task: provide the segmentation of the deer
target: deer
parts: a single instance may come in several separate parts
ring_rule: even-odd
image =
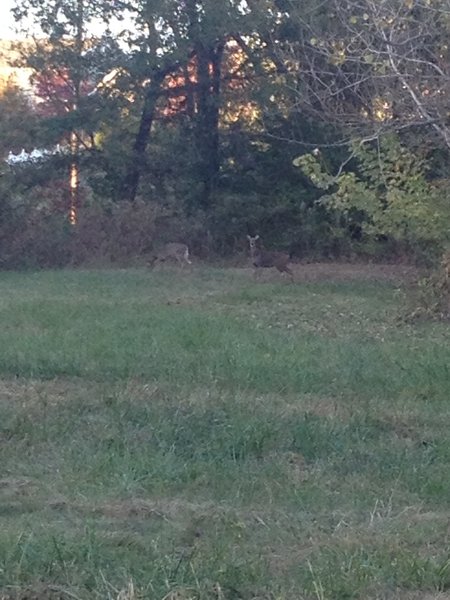
[[[249,242],[251,259],[254,269],[254,276],[255,278],[259,268],[270,268],[274,267],[281,273],[287,273],[289,276],[292,283],[294,280],[293,272],[288,266],[290,259],[289,254],[283,252],[273,251],[268,251],[263,248],[261,244],[258,246],[257,241],[261,239],[259,235],[254,236],[246,235]]]
[[[187,245],[183,243],[167,243],[155,254],[149,262],[149,266],[152,268],[161,263],[170,260],[177,262],[183,268],[185,264],[192,265],[189,255],[189,249]]]

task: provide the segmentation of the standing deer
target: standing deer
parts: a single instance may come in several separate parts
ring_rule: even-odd
[[[183,267],[186,264],[191,265],[192,263],[189,257],[189,249],[187,245],[182,243],[166,243],[149,262],[149,266],[152,268],[158,264],[166,261],[167,260],[173,260]]]
[[[293,272],[288,266],[290,259],[289,255],[286,253],[275,251],[266,251],[261,245],[257,246],[257,242],[260,238],[259,234],[255,236],[246,235],[249,242],[251,259],[254,267],[254,276],[256,277],[257,270],[260,268],[269,268],[274,267],[281,273],[287,273],[289,276],[292,283],[294,281]]]

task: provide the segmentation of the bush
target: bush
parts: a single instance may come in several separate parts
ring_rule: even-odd
[[[79,217],[77,225],[73,230],[71,249],[72,261],[77,264],[101,260],[116,262],[127,261],[145,254],[152,248],[155,234],[155,221],[157,212],[154,206],[140,202],[131,203],[127,201],[104,206],[96,202],[79,210]]]
[[[3,191],[0,215],[0,241],[1,267],[10,269],[23,268],[59,267],[105,261],[121,262],[139,256],[151,249],[154,235],[156,210],[153,206],[137,202],[132,204],[128,202],[103,204],[85,198],[86,202],[78,211],[78,221],[75,227],[68,222],[68,209],[64,190],[52,188],[33,188],[27,192],[17,193],[10,200],[11,189],[3,186]]]
[[[302,169],[316,187],[325,192],[318,202],[327,210],[335,213],[352,228],[361,230],[361,239],[385,241],[406,252],[420,262],[432,263],[440,252],[448,239],[450,216],[448,207],[449,187],[442,187],[441,182],[430,179],[428,163],[405,146],[398,137],[391,135],[381,139],[378,146],[356,144],[352,147],[353,171],[339,171],[337,176],[330,175],[319,153],[305,154],[294,160],[294,164]]]
[[[443,254],[440,266],[427,277],[422,278],[418,282],[414,299],[415,307],[407,316],[407,320],[412,320],[424,318],[433,319],[446,320],[450,319],[450,250]]]

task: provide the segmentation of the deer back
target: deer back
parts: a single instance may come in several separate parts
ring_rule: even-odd
[[[178,258],[182,259],[189,255],[188,245],[181,243],[167,243],[159,250],[157,254],[158,258]]]
[[[264,249],[258,249],[253,257],[253,261],[256,267],[271,267],[276,266],[283,267],[288,264],[289,260],[289,255],[285,253],[276,251],[268,251]]]
[[[189,249],[187,245],[182,243],[167,243],[157,251],[149,262],[149,266],[153,267],[155,265],[161,262],[164,262],[169,259],[172,259],[183,265],[185,263],[192,264],[189,258]]]
[[[259,235],[252,237],[247,235],[250,247],[250,252],[253,264],[256,267],[279,267],[283,268],[288,264],[290,256],[286,253],[275,251],[269,251],[264,249],[259,241],[260,239]]]

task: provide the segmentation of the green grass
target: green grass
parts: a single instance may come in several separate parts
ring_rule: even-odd
[[[450,403],[450,348],[447,324],[404,325],[400,319],[403,298],[394,284],[374,281],[321,281],[288,285],[277,279],[256,284],[245,271],[198,269],[191,272],[137,270],[0,273],[0,598],[218,599],[315,600],[450,598],[450,557],[448,545],[450,506]]]

